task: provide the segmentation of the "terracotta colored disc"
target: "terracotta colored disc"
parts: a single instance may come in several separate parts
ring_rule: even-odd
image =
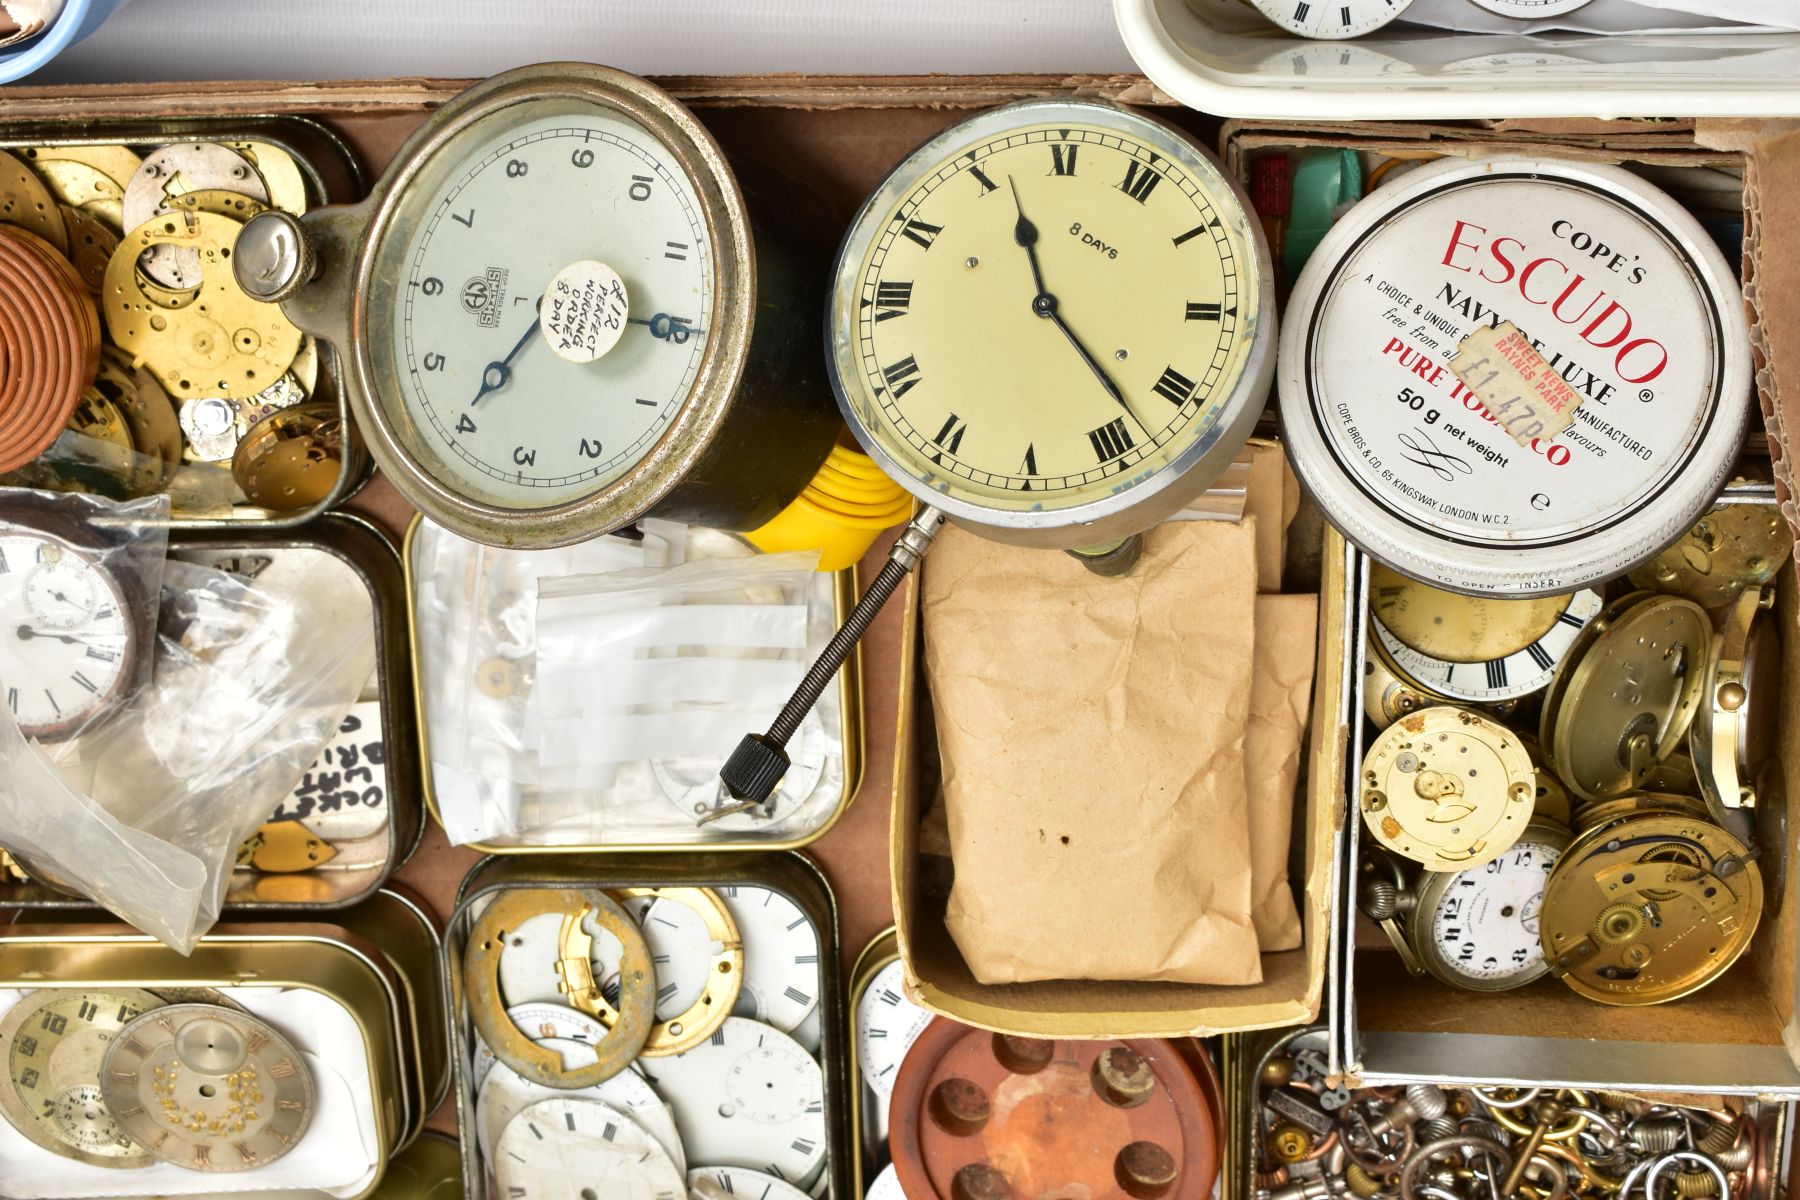
[[[95,305],[74,266],[53,247],[24,229],[0,224],[0,473],[15,470],[48,448],[66,426],[83,393],[94,380],[99,358],[100,328]]]
[[[915,1200],[1029,1200],[1079,1195],[1094,1200],[1201,1200],[1211,1194],[1217,1171],[1217,1126],[1203,1090],[1175,1043],[1157,1039],[1114,1041],[1051,1041],[1007,1038],[942,1019],[929,1025],[910,1049],[898,1072],[891,1104],[890,1145],[903,1191]]]

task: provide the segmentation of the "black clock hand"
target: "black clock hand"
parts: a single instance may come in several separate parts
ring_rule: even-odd
[[[74,644],[89,645],[94,644],[90,639],[82,638],[67,634],[61,634],[42,631],[28,626],[21,625],[16,629],[17,637],[21,640],[30,640],[34,638],[46,638],[60,641],[66,644]]]
[[[1154,434],[1152,429],[1135,410],[1095,356],[1091,353],[1060,314],[1058,299],[1046,289],[1035,250],[1038,234],[1035,224],[1023,214],[1015,183],[1009,175],[1009,182],[1018,215],[1014,233],[1015,241],[1026,250],[1037,291],[1030,306],[1036,315],[1051,320],[1079,354],[1106,391],[1147,434]]]
[[[483,370],[481,386],[470,405],[478,404],[485,395],[506,385],[511,375],[511,363],[524,348],[538,330],[541,320],[541,312],[539,313],[504,359],[489,363]]]

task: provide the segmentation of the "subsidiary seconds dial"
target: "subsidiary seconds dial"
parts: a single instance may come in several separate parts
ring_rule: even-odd
[[[468,151],[457,171],[441,180],[404,253],[400,311],[393,327],[393,358],[418,430],[437,452],[443,483],[491,503],[520,508],[549,507],[605,486],[640,461],[677,415],[693,384],[710,331],[714,290],[707,227],[692,184],[648,132],[623,115],[598,111],[554,113],[503,129]]]
[[[1129,533],[1149,527],[1190,501],[1235,454],[1262,404],[1272,321],[1261,314],[1266,258],[1236,188],[1204,152],[1175,131],[1130,111],[1095,103],[1033,102],[987,112],[942,135],[902,164],[862,210],[840,258],[835,309],[839,340],[833,352],[840,402],[859,437],[899,482],[955,519],[1026,544],[1058,544],[1053,528]]]

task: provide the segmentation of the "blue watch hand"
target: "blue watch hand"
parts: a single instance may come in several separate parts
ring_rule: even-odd
[[[542,316],[536,317],[504,359],[489,363],[483,370],[481,386],[470,405],[478,404],[485,395],[506,385],[511,375],[511,363],[525,347],[539,328]]]

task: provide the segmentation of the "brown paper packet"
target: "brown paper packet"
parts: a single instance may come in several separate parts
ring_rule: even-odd
[[[1244,751],[1245,781],[1252,869],[1252,918],[1264,953],[1298,948],[1303,935],[1287,872],[1293,808],[1312,690],[1317,622],[1317,598],[1312,595],[1258,595],[1255,602],[1255,656]]]
[[[1258,591],[1272,593],[1280,591],[1284,560],[1286,527],[1293,514],[1288,505],[1287,484],[1291,476],[1283,448],[1276,442],[1254,439],[1245,446],[1250,458],[1250,469],[1245,491],[1245,516],[1255,517],[1257,533],[1256,558]]]
[[[952,527],[940,535],[923,570],[925,661],[934,706],[955,876],[945,921],[975,977],[984,983],[1081,978],[1231,984],[1259,982],[1262,968],[1250,914],[1252,881],[1242,755],[1250,680],[1256,567],[1256,522],[1206,521],[1169,524],[1147,533],[1143,559],[1125,579],[1101,579],[1064,555],[1001,546]]]

